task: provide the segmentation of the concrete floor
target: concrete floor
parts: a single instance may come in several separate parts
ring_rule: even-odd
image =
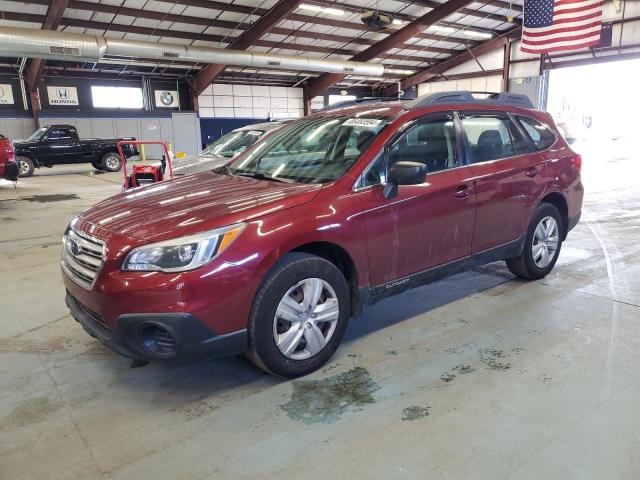
[[[0,306],[0,479],[108,479],[303,478],[572,479],[636,479],[640,473],[640,366],[638,353],[640,345],[640,158],[620,141],[579,147],[586,155],[584,173],[587,194],[582,223],[570,234],[555,270],[545,280],[529,283],[517,280],[499,263],[400,295],[374,306],[350,324],[346,341],[326,368],[300,381],[280,381],[260,372],[241,356],[184,368],[153,364],[133,369],[129,361],[101,347],[71,319],[64,304],[58,261],[62,231],[73,214],[120,189],[120,175],[92,175],[86,166],[57,167],[20,182],[19,199],[10,184],[0,185]]]

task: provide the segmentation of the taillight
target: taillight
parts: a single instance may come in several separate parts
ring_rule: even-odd
[[[581,170],[582,160],[582,159],[581,155],[577,154],[575,154],[571,156],[571,161],[572,163],[576,168],[579,172]]]
[[[15,150],[14,145],[12,141],[7,141],[5,145],[5,149],[7,156],[7,161],[11,162],[15,161]]]

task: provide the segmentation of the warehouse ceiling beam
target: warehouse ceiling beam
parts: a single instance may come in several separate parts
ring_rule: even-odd
[[[425,82],[469,60],[503,47],[512,41],[520,37],[522,28],[518,27],[511,31],[487,41],[471,49],[467,50],[452,58],[443,61],[418,73],[404,79],[401,83],[400,88],[404,90]],[[391,95],[397,92],[395,85],[393,88],[389,87],[384,91],[384,95]]]
[[[266,13],[258,20],[247,29],[228,46],[229,49],[238,50],[246,50],[267,33],[277,24],[289,15],[299,6],[299,0],[280,0]],[[199,95],[222,73],[226,66],[221,64],[210,64],[196,75],[194,82],[194,94]]]
[[[74,9],[149,19],[195,25],[223,28],[234,30],[244,30],[250,27],[252,23],[241,23],[225,20],[139,9],[101,3],[95,3],[82,0],[70,0],[69,9]],[[369,45],[374,45],[377,41],[371,39],[296,29],[285,28],[281,26],[272,28],[270,33],[301,38],[320,39],[344,44]],[[364,25],[358,23],[344,22],[332,19],[295,15],[292,20],[300,21],[301,17],[307,18],[309,22],[329,26],[347,28],[351,29],[355,28],[363,31],[368,30]],[[454,54],[455,50],[444,48],[404,44],[403,49],[446,54]],[[445,41],[454,42],[461,40],[454,37],[449,37],[435,33],[422,33],[419,38],[436,41]],[[48,5],[51,0],[34,0],[30,3]],[[248,11],[246,6],[238,5],[230,5],[230,7],[237,7],[244,12]],[[262,13],[264,9],[251,9],[256,15]],[[467,25],[457,24],[450,25],[462,29]],[[306,45],[301,44],[297,48],[303,51]],[[487,29],[476,29],[480,31],[491,31]],[[228,40],[232,41],[235,37],[229,37]],[[208,2],[215,4],[219,2]]]
[[[419,35],[422,31],[468,5],[473,0],[450,0],[445,3],[441,4],[427,13],[389,35],[380,41],[352,57],[352,60],[367,61],[378,58],[387,51],[397,47],[410,39]],[[323,92],[332,85],[345,78],[345,75],[334,73],[333,74],[327,73],[310,81],[306,86],[307,101],[312,98]]]
[[[53,0],[49,6],[47,12],[42,21],[41,29],[46,30],[57,30],[57,29],[70,0]],[[46,61],[41,59],[32,59],[27,69],[27,77],[30,91],[34,93],[42,75]]]
[[[77,9],[107,13],[120,14],[129,16],[185,23],[199,24],[215,27],[244,30],[250,27],[251,23],[240,23],[202,17],[197,17],[144,10],[90,2],[82,0],[70,0],[69,9]],[[173,0],[157,0],[162,2],[209,9],[218,12],[219,10],[254,15],[258,17],[268,13],[267,9],[235,4],[226,4],[221,2],[208,0],[187,0],[174,2]],[[356,30],[364,32],[371,32],[369,27],[359,22],[351,22],[338,19],[328,18],[292,13],[289,18],[297,22],[321,25]],[[306,32],[302,30],[291,30],[287,33],[280,31],[286,29],[272,28],[271,33],[285,34],[316,39],[320,38],[339,42],[361,44],[374,44],[378,41],[349,37],[348,40],[324,38],[328,35],[314,32]],[[460,42],[465,41],[459,38],[424,32],[416,36],[417,38],[437,41]],[[491,14],[485,12],[470,10],[468,14],[475,11],[475,16],[482,18],[490,18]],[[50,4],[50,0],[32,0],[31,3],[46,5]],[[454,27],[462,29],[470,27],[468,25],[452,23]],[[496,15],[500,21],[506,21],[504,16]],[[438,6],[438,2],[430,2]],[[192,21],[197,18],[198,23]],[[331,5],[340,5],[335,3]]]

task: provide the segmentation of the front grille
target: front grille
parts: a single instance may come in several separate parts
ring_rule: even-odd
[[[105,246],[104,242],[85,233],[76,231],[69,228],[63,238],[63,247],[61,263],[64,271],[75,283],[88,290],[92,288],[105,259]]]

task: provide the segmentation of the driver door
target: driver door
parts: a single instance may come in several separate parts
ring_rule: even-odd
[[[475,198],[473,174],[469,167],[460,164],[459,143],[452,114],[442,114],[424,117],[411,123],[393,138],[365,173],[362,184],[356,191],[362,206],[366,232],[369,263],[370,285],[376,287],[469,256],[471,251],[475,214]],[[404,160],[426,163],[428,171],[425,183],[418,185],[399,185],[397,196],[387,199],[382,195],[388,169],[393,162]]]

